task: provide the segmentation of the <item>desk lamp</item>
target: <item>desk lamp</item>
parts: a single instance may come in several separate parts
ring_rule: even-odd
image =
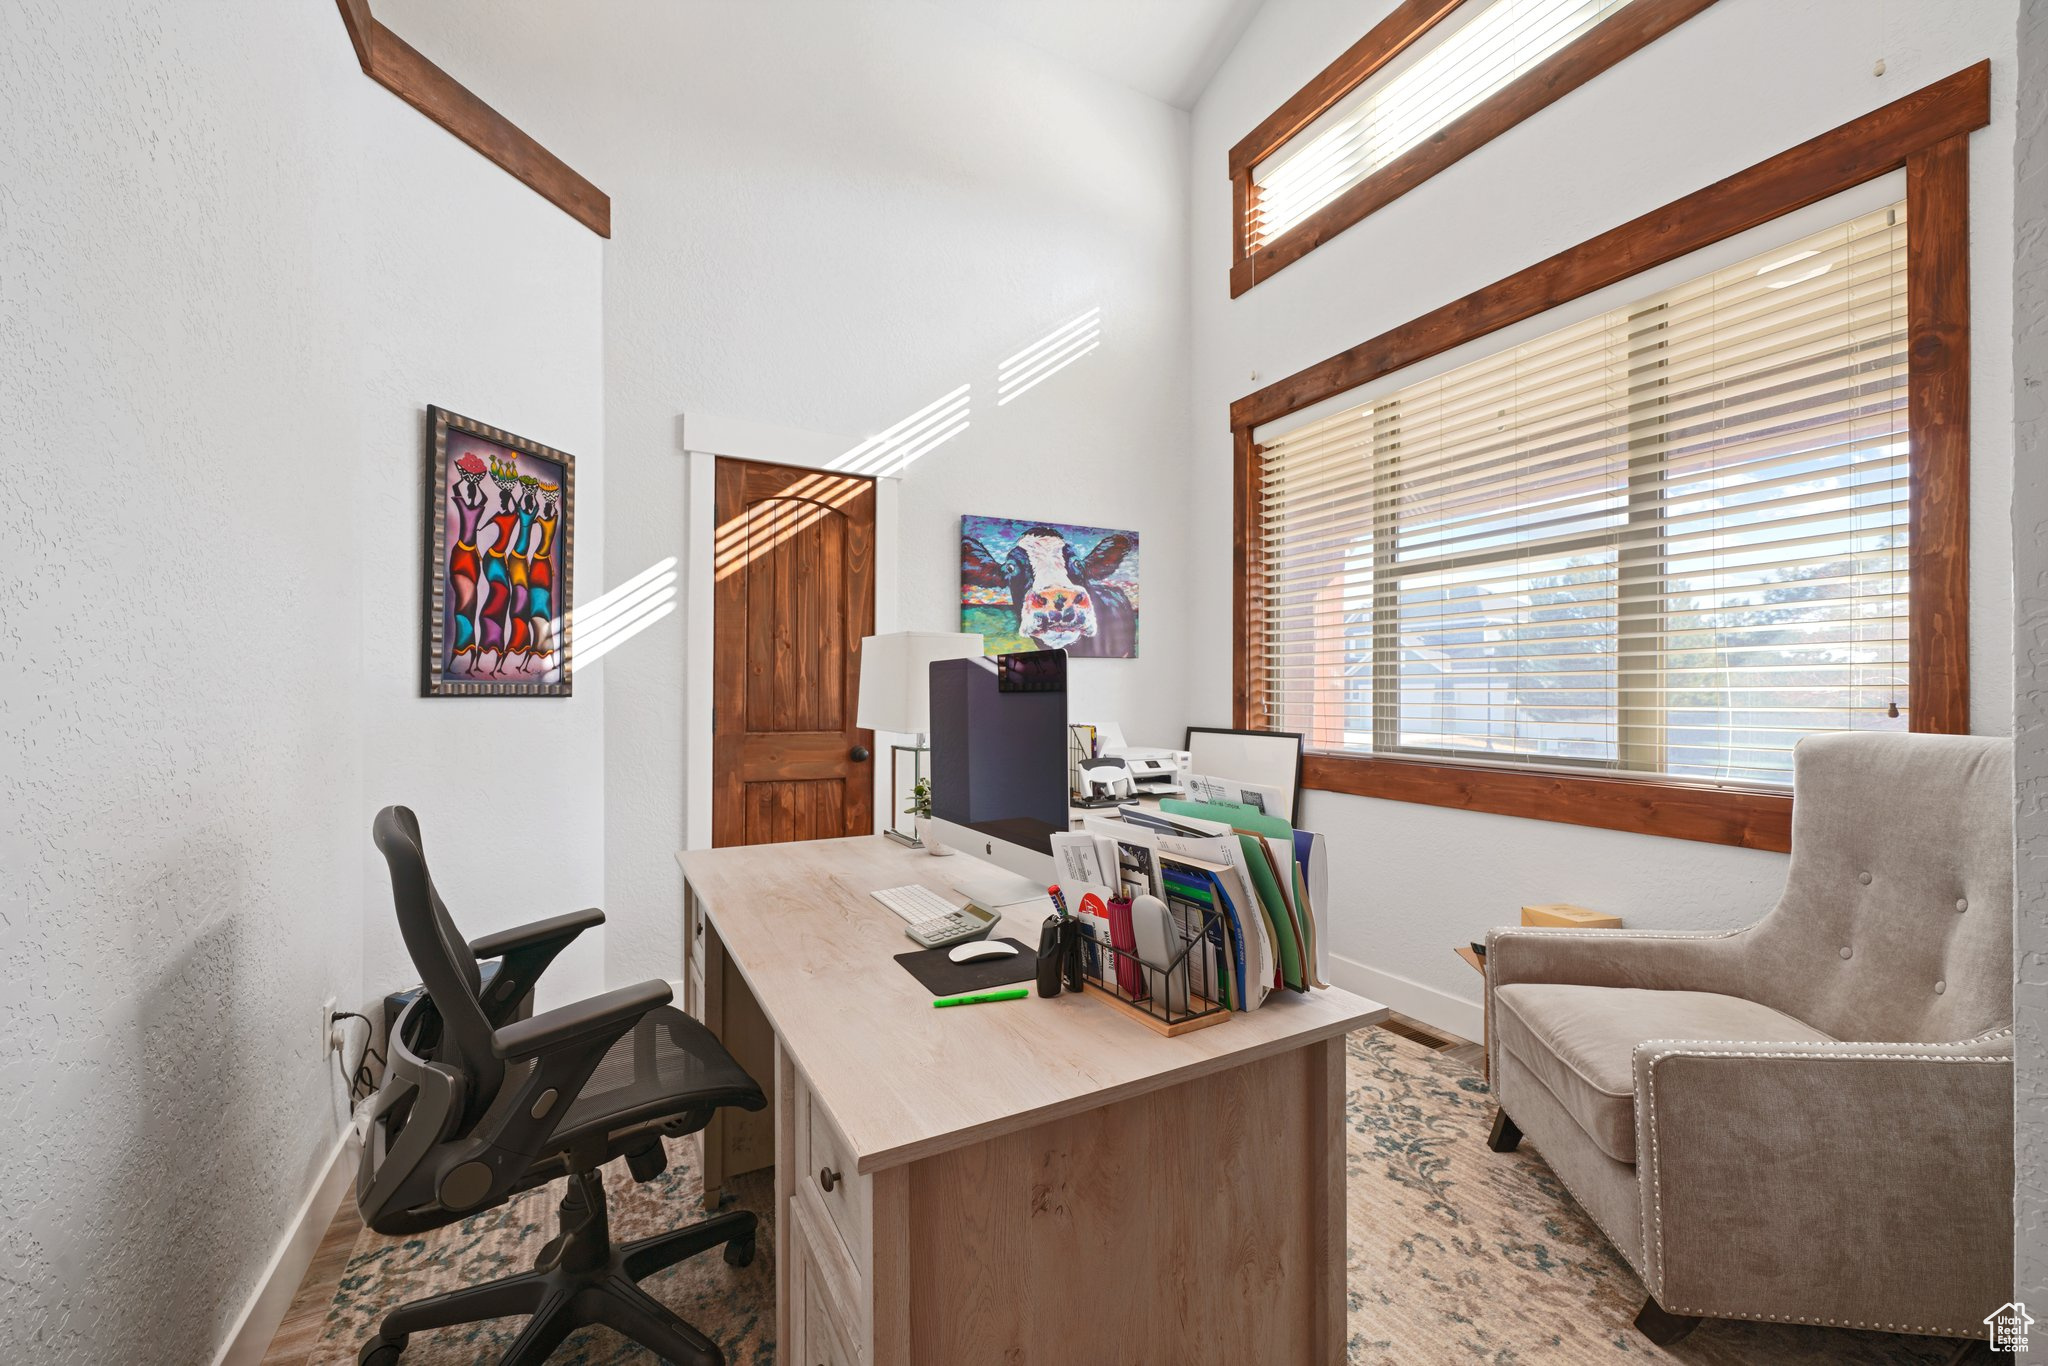
[[[929,701],[929,664],[939,660],[982,657],[984,650],[982,635],[970,633],[903,631],[863,638],[856,724],[862,728],[916,737],[913,746],[891,745],[891,815],[885,835],[914,849],[923,847],[916,833],[906,835],[895,827],[904,807],[897,788],[898,755],[907,751],[913,758],[913,785],[923,780],[922,764],[930,722]]]

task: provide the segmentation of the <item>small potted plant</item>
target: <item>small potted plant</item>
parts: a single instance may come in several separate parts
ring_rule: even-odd
[[[928,834],[929,824],[933,817],[931,783],[929,778],[919,777],[904,811],[914,817],[919,839],[926,852],[934,856],[949,855],[954,851]]]

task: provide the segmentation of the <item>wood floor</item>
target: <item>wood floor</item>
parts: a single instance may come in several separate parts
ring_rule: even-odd
[[[346,1195],[324,1236],[260,1366],[303,1366],[322,1334],[330,1307],[363,1225],[352,1197]]]
[[[323,1332],[330,1307],[353,1248],[363,1228],[352,1198],[344,1198],[312,1261],[260,1366],[304,1366]],[[1436,1030],[1398,1012],[1378,1026],[1478,1068],[1483,1054],[1482,1046]]]
[[[1391,1013],[1388,1019],[1381,1023],[1381,1028],[1444,1053],[1448,1056],[1477,1070],[1482,1070],[1484,1062],[1484,1046],[1445,1033],[1398,1013]]]

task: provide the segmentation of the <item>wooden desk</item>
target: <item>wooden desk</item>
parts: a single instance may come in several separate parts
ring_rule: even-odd
[[[722,1117],[704,1134],[706,1185],[772,1163],[776,1169],[779,1357],[799,1366],[1232,1360],[1327,1365],[1343,1360],[1345,1329],[1345,1034],[1386,1016],[1382,1006],[1339,990],[1273,997],[1262,1010],[1169,1040],[1082,995],[943,1010],[891,957],[915,947],[870,891],[919,881],[945,893],[967,856],[940,859],[867,837],[680,853],[686,881],[686,1003],[757,1076],[774,1076],[773,1116]],[[1035,946],[1038,914],[1007,916],[998,933]]]

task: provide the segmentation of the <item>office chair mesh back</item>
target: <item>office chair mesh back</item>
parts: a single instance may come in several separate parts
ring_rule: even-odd
[[[435,888],[425,860],[417,819],[410,809],[393,805],[378,813],[372,834],[389,867],[397,916],[406,947],[439,1016],[440,1030],[436,1059],[466,1077],[472,1115],[488,1105],[503,1083],[504,1067],[491,1048],[492,1028],[481,1001],[481,970]]]

